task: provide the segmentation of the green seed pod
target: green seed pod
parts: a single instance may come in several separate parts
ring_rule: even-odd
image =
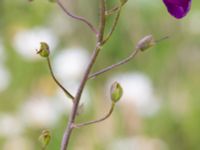
[[[50,53],[49,47],[47,43],[43,42],[40,43],[40,48],[37,52],[37,54],[41,54],[39,55],[43,57],[48,57]]]
[[[111,100],[115,103],[119,101],[123,94],[123,90],[121,86],[118,82],[114,82],[112,85],[110,90]]]
[[[40,136],[39,135],[39,140],[42,145],[43,150],[45,148],[46,148],[49,143],[51,139],[50,131],[48,130],[43,130]]]
[[[152,35],[148,35],[144,37],[137,43],[137,44],[136,48],[142,50],[140,51],[144,51],[151,47],[155,45],[155,41]]]

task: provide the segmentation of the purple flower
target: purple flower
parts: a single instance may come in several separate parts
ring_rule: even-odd
[[[176,18],[179,19],[183,17],[188,13],[190,9],[191,3],[192,0],[163,0],[163,1],[166,6],[169,13]]]

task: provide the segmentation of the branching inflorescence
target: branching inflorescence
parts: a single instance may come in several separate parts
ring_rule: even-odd
[[[99,27],[97,28],[89,21],[85,18],[81,16],[78,16],[69,11],[67,7],[62,4],[61,0],[50,0],[57,3],[60,8],[70,17],[78,21],[80,21],[87,25],[96,36],[97,40],[96,45],[94,49],[89,62],[82,77],[80,84],[75,96],[72,95],[56,78],[54,74],[50,59],[50,50],[48,44],[44,42],[40,42],[40,48],[37,53],[46,58],[50,72],[52,77],[55,82],[72,101],[73,105],[71,113],[69,117],[68,123],[64,132],[61,144],[61,150],[67,150],[72,132],[74,129],[101,122],[107,119],[112,113],[114,109],[116,103],[121,97],[123,92],[122,88],[118,82],[114,82],[111,87],[110,93],[112,102],[109,111],[101,118],[96,120],[90,121],[83,123],[76,123],[76,117],[78,112],[79,104],[84,88],[88,80],[96,77],[104,73],[120,66],[128,62],[134,58],[139,52],[142,52],[151,47],[157,43],[154,39],[152,35],[146,36],[139,41],[134,49],[129,56],[115,64],[109,66],[101,70],[91,74],[91,70],[95,63],[96,59],[101,51],[102,47],[107,43],[115,30],[116,27],[119,20],[120,15],[122,7],[125,5],[128,0],[119,0],[119,4],[110,9],[106,9],[106,0],[99,0]],[[178,18],[185,16],[189,9],[190,1],[184,0],[184,5],[181,5],[181,2],[177,1],[175,4],[173,0],[163,0],[167,7],[169,12],[174,16]],[[116,15],[110,30],[106,35],[105,29],[107,18],[112,15]],[[49,132],[44,132],[40,137],[43,141],[45,146],[48,144],[50,139]],[[179,10],[180,7],[187,9],[181,13]],[[178,9],[177,2],[180,6]]]

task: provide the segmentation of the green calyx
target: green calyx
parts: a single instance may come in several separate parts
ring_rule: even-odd
[[[40,136],[39,135],[39,140],[41,144],[43,149],[45,149],[49,143],[51,139],[50,131],[48,130],[43,130]]]
[[[48,44],[44,42],[41,42],[40,44],[40,48],[37,52],[37,54],[38,54],[43,57],[48,57],[50,54],[50,52]]]
[[[123,90],[121,86],[118,82],[114,82],[111,87],[110,92],[111,96],[111,100],[115,103],[119,101],[123,94]]]

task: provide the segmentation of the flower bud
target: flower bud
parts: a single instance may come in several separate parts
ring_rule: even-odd
[[[43,130],[40,136],[39,135],[39,140],[42,145],[42,148],[46,148],[49,143],[51,138],[50,131],[48,130]]]
[[[40,43],[40,48],[37,52],[37,54],[41,54],[39,55],[43,57],[48,57],[50,53],[49,47],[47,43],[43,42]]]
[[[111,99],[114,103],[118,102],[122,96],[123,92],[123,90],[121,86],[118,82],[114,82],[111,87],[110,91]]]
[[[129,0],[120,0],[121,6],[122,6]]]
[[[144,37],[137,43],[136,48],[142,50],[140,51],[144,51],[151,47],[155,45],[155,41],[152,35],[148,35]]]

